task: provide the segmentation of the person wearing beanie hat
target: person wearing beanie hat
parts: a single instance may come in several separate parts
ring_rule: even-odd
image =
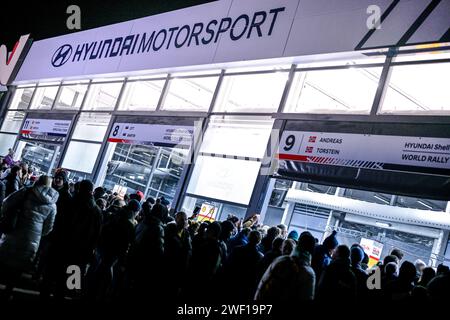
[[[278,258],[272,263],[264,274],[259,284],[254,298],[258,301],[290,301],[294,302],[305,301],[310,301],[314,299],[315,293],[315,287],[316,277],[314,271],[311,266],[311,257],[315,247],[315,240],[310,232],[305,231],[300,234],[296,248],[290,256],[282,256]]]
[[[368,290],[367,283],[368,275],[365,271],[362,266],[362,262],[365,256],[364,250],[358,245],[353,245],[350,251],[351,266],[352,265],[351,269],[354,274],[356,278],[357,299],[360,300],[368,296]]]
[[[64,187],[67,183],[68,185],[68,171],[64,169],[60,168],[59,168],[55,170],[54,176],[53,183],[52,187],[57,190]]]
[[[357,282],[355,274],[352,272],[350,259],[351,253],[350,249],[345,245],[340,245],[333,251],[333,260],[323,271],[317,287],[317,297],[318,301],[350,301],[356,299],[357,289]]]
[[[139,201],[134,199],[132,199],[128,202],[127,207],[130,212],[137,214],[141,209],[141,205]]]
[[[326,238],[325,239],[323,242],[323,246],[327,249],[333,251],[339,244],[336,237],[337,231],[335,230],[333,230],[331,235]]]
[[[130,200],[128,204],[120,209],[116,214],[112,216],[103,224],[100,235],[97,248],[97,252],[99,264],[94,269],[88,289],[88,295],[96,298],[103,302],[111,292],[110,283],[118,283],[123,276],[120,270],[124,268],[129,247],[133,242],[135,238],[135,227],[136,223],[135,218],[141,207],[139,201],[135,200]],[[117,289],[113,285],[112,290]]]
[[[312,260],[312,266],[316,274],[317,279],[320,279],[321,274],[326,267],[331,263],[331,257],[334,250],[338,247],[338,242],[336,237],[337,233],[334,229],[333,232],[323,241],[322,245],[317,245],[314,252]]]
[[[136,193],[139,198],[139,202],[140,201],[142,202],[144,199],[144,193],[140,191],[137,191]]]
[[[299,234],[296,230],[292,230],[292,232],[291,230],[287,236],[287,239],[291,239],[295,241],[296,242],[297,242],[299,238]]]
[[[103,198],[107,197],[107,194],[104,188],[102,187],[98,187],[96,188],[95,189],[93,195],[95,200],[100,199],[98,198]]]
[[[160,200],[160,204],[165,205],[163,206],[169,207],[170,203],[167,199],[164,198],[166,197],[161,197]]]

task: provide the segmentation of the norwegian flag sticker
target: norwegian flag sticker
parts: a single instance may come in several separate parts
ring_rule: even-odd
[[[307,146],[305,152],[308,153],[312,153],[313,151],[313,147],[312,146],[308,146],[308,148]]]
[[[318,137],[314,136],[310,136],[308,142],[311,143],[315,143],[316,142],[316,138]]]

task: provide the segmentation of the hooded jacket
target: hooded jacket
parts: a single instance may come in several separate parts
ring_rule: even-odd
[[[0,263],[5,266],[19,270],[26,270],[30,268],[36,255],[42,237],[48,234],[52,229],[56,213],[56,203],[59,196],[58,192],[52,188],[41,186],[35,186],[22,189],[5,199],[2,210],[6,213],[6,210],[18,210],[17,222],[15,229],[8,233],[0,244]]]
[[[311,266],[311,254],[305,251],[301,251],[296,248],[294,252],[291,256],[282,256],[277,258],[270,266],[265,273],[260,282],[255,295],[255,300],[262,301],[309,301],[314,299],[315,291],[315,283],[316,279],[315,274]]]

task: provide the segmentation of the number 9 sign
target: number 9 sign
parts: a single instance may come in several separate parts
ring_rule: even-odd
[[[285,132],[284,132],[281,138],[280,145],[280,153],[286,152],[287,153],[295,153],[297,152],[299,147],[298,145],[300,142],[299,136],[295,132],[291,131],[287,131]]]

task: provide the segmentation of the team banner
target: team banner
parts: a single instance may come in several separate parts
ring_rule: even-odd
[[[319,132],[289,131],[284,131],[281,139],[278,157],[280,170],[286,170],[290,161],[323,165],[338,166],[362,169],[386,170],[421,173],[426,174],[450,175],[450,139],[443,138],[401,136]]]
[[[193,140],[194,126],[170,125],[150,124],[128,123],[115,123],[112,128],[111,132],[108,139],[109,142],[129,144],[134,144],[160,146],[166,147],[189,148]]]
[[[89,76],[95,74],[132,73],[138,71],[278,58],[285,58],[290,63],[295,61],[293,57],[353,51],[356,56],[363,57],[363,50],[399,46],[446,43],[450,38],[448,13],[450,9],[450,1],[356,0],[222,0],[183,9],[47,39],[34,42],[16,78],[16,84],[36,80],[81,76]]]
[[[43,140],[52,142],[57,143],[63,143],[67,136],[71,124],[71,120],[51,119],[27,118],[24,123],[21,130],[21,137],[26,139],[39,140]]]

